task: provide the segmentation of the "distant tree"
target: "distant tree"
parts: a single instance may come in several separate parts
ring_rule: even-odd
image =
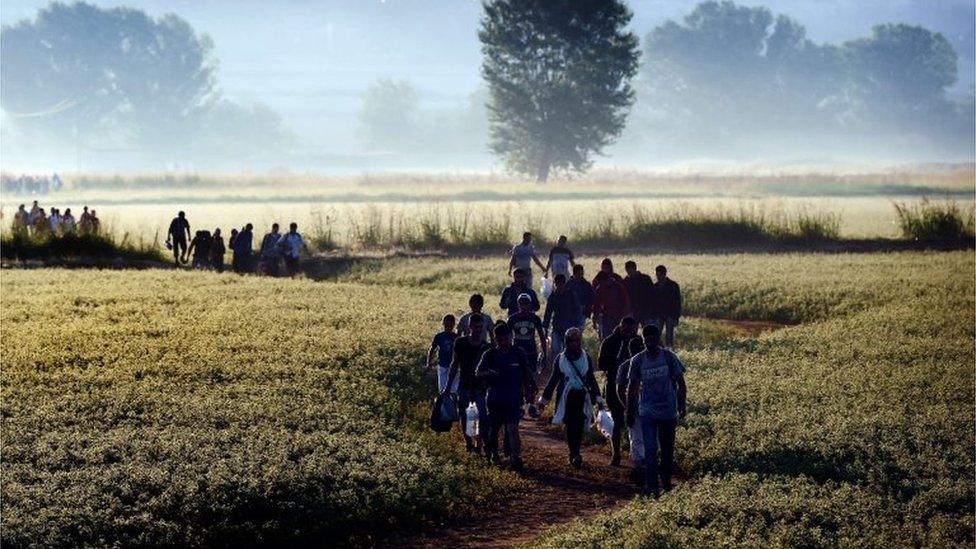
[[[371,150],[388,150],[401,151],[415,147],[418,131],[420,102],[419,93],[415,86],[406,79],[381,78],[364,92],[358,118],[359,128],[359,137],[365,147]]]
[[[295,141],[295,137],[284,125],[279,114],[265,104],[259,103],[246,107],[229,100],[224,99],[215,103],[202,114],[201,129],[193,148],[199,155],[201,161],[214,160],[229,160],[245,158],[251,160],[278,159]]]
[[[954,116],[955,108],[947,99],[945,90],[956,82],[958,55],[944,36],[921,27],[902,24],[875,25],[870,37],[845,43],[844,48],[850,67],[850,94],[856,101],[858,112],[867,123],[874,125],[894,124],[903,127],[916,127],[927,122],[939,125],[945,123],[947,116]]]
[[[56,2],[40,10],[35,18],[0,29],[0,105],[15,121],[64,138],[76,128],[83,140],[94,136],[133,143],[154,149],[185,143],[193,132],[199,114],[216,96],[215,65],[212,43],[206,35],[197,35],[186,21],[174,15],[153,19],[142,11],[128,8],[105,9],[81,2],[68,5]]]
[[[630,80],[638,68],[638,38],[624,29],[633,15],[621,0],[492,0],[486,2],[479,32],[484,57],[482,71],[491,95],[488,105],[492,151],[503,158],[510,169],[535,176],[538,181],[546,181],[552,169],[586,170],[592,163],[592,157],[619,136],[634,98]]]

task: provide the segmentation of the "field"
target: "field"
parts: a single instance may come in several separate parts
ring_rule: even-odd
[[[11,546],[85,544],[151,545],[280,543],[366,545],[422,527],[436,537],[438,520],[480,516],[471,509],[499,506],[498,494],[530,493],[541,480],[486,468],[462,455],[456,442],[424,432],[424,403],[432,394],[433,378],[422,371],[423,354],[442,313],[461,311],[471,291],[485,292],[493,315],[504,280],[504,259],[394,259],[361,262],[329,283],[169,271],[5,270],[0,280],[2,442],[3,540]],[[587,520],[554,526],[530,544],[555,546],[788,545],[973,545],[973,395],[975,296],[972,251],[841,255],[691,255],[635,257],[644,270],[665,262],[684,290],[689,319],[678,336],[688,371],[690,413],[679,432],[678,461],[689,480],[657,502],[641,499]],[[753,338],[708,318],[768,321],[789,326]],[[591,274],[601,257],[583,259]]]

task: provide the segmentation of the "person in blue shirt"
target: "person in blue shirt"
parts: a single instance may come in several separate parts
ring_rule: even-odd
[[[486,457],[490,463],[499,463],[498,448],[498,432],[504,428],[509,438],[512,470],[519,471],[523,465],[519,432],[519,424],[523,399],[523,383],[535,388],[535,382],[531,366],[524,352],[513,344],[512,331],[506,324],[500,324],[495,329],[495,338],[497,347],[490,349],[483,354],[476,370],[476,377],[484,381],[487,387],[486,402],[488,421],[487,437],[484,441],[486,448]]]
[[[455,331],[456,318],[452,313],[444,316],[442,323],[443,330],[435,335],[430,346],[427,358],[427,368],[431,367],[436,352],[438,367],[438,392],[443,393],[447,388],[455,341],[459,335]],[[451,384],[450,392],[457,394],[459,381],[456,377]]]
[[[643,327],[644,350],[633,356],[629,362],[627,402],[627,422],[630,427],[639,421],[643,439],[646,469],[645,490],[656,498],[659,494],[659,486],[668,492],[671,487],[677,420],[685,417],[687,388],[684,377],[685,367],[672,351],[662,348],[659,327],[652,325]],[[659,469],[657,452],[660,447],[661,456]]]
[[[575,295],[580,308],[581,316],[577,325],[581,330],[585,330],[587,320],[592,314],[592,309],[594,297],[594,291],[592,285],[585,277],[584,268],[582,264],[575,264],[573,268],[573,275],[567,282],[567,288]]]

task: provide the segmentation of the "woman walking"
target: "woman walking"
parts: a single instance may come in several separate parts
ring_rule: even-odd
[[[593,403],[603,407],[603,400],[594,374],[595,366],[589,355],[582,349],[582,332],[576,327],[566,330],[564,340],[565,350],[556,357],[555,365],[542,397],[537,401],[541,409],[551,400],[554,392],[558,390],[559,397],[552,420],[552,424],[565,424],[570,464],[577,469],[582,466],[581,446],[584,429],[593,422]]]

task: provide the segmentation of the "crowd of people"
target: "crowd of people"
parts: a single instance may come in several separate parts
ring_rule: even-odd
[[[624,432],[629,437],[633,480],[652,496],[670,490],[677,421],[686,413],[685,367],[673,351],[675,330],[681,316],[681,294],[679,285],[668,277],[665,265],[655,268],[656,281],[639,271],[634,260],[625,262],[626,278],[615,273],[611,259],[605,257],[596,276],[590,281],[562,235],[544,265],[532,246],[532,234],[524,233],[522,242],[512,248],[509,272],[513,280],[501,293],[499,306],[508,318],[495,321],[484,311],[485,297],[476,293],[469,298],[469,311],[457,319],[452,313],[443,318],[441,331],[434,336],[426,358],[430,366],[436,361],[439,394],[456,399],[460,430],[468,451],[481,455],[490,463],[499,464],[503,453],[515,471],[523,467],[518,423],[527,416],[538,421],[543,410],[553,403],[552,424],[564,424],[570,464],[577,468],[583,465],[581,446],[585,430],[594,422],[597,410],[606,410],[612,418],[610,465],[620,467]],[[600,343],[596,361],[584,348],[584,337],[591,325]],[[533,264],[541,269],[544,310],[538,293],[532,288]],[[472,404],[477,411],[478,434],[469,429],[467,411]],[[594,372],[604,371],[606,382],[601,389]],[[499,453],[499,435],[504,441]]]
[[[58,191],[63,187],[60,177],[55,173],[51,177],[30,175],[26,174],[15,176],[4,174],[0,175],[0,192],[19,195],[30,195],[45,194]]]
[[[13,232],[32,235],[54,235],[59,236],[76,233],[91,234],[97,234],[101,228],[101,222],[95,210],[89,211],[88,206],[84,206],[81,215],[77,220],[72,212],[71,208],[66,208],[63,212],[58,208],[51,207],[48,212],[34,200],[30,210],[26,210],[26,204],[20,204],[14,215],[11,228]]]
[[[174,262],[178,265],[189,263],[193,268],[223,271],[225,266],[225,256],[229,247],[232,254],[232,268],[236,273],[254,272],[256,258],[258,271],[269,276],[277,276],[282,272],[280,266],[284,263],[284,271],[289,277],[298,273],[301,252],[310,253],[296,223],[291,222],[288,232],[281,233],[279,223],[272,224],[270,232],[264,234],[255,258],[253,226],[250,222],[239,229],[232,228],[226,244],[219,227],[212,232],[208,230],[199,230],[192,232],[185,212],[180,211],[170,224],[167,231],[166,247],[173,252]]]

